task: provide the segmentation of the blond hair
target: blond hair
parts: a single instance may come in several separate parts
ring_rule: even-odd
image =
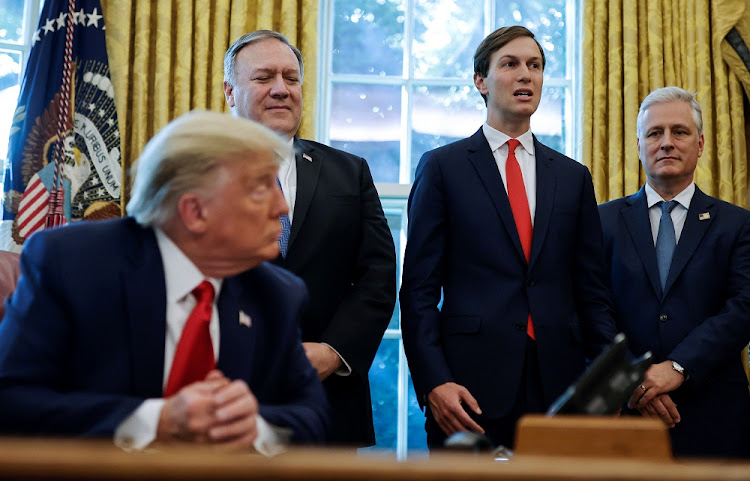
[[[257,122],[228,114],[199,110],[194,110],[179,117],[168,124],[149,141],[134,166],[135,176],[127,211],[140,225],[161,227],[175,215],[178,199],[187,192],[210,189],[213,178],[209,173],[215,169],[230,162],[256,162],[258,158],[271,156],[275,162],[290,155],[288,144],[277,134]]]

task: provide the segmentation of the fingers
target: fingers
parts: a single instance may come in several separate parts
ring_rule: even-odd
[[[223,423],[230,422],[236,419],[258,414],[258,405],[257,400],[244,381],[236,380],[218,390],[214,394],[217,407],[215,414],[218,422]]]
[[[257,436],[257,423],[258,405],[257,400],[244,381],[236,380],[221,388],[214,393],[217,406],[215,413],[215,422],[208,432],[209,438],[212,442],[226,444],[226,448],[244,448],[250,446]]]
[[[209,430],[208,435],[211,442],[224,445],[227,449],[242,448],[250,448],[257,437],[257,419],[256,415],[252,415],[233,420],[232,422],[214,426]]]
[[[667,424],[671,427],[673,427],[682,420],[676,405],[668,394],[665,394],[659,397],[660,404],[664,407],[665,413],[660,415],[665,422]],[[667,423],[665,419],[670,419],[672,423]]]
[[[462,403],[465,402],[467,407],[478,414],[482,414],[476,400],[465,387],[459,385],[454,383],[446,383],[433,389],[428,396],[428,400],[432,414],[440,428],[448,435],[452,434],[459,431],[469,430],[481,433],[484,433],[484,429],[473,420],[463,407]]]
[[[208,429],[214,421],[215,402],[212,392],[213,386],[203,382],[199,382],[187,386],[171,397],[166,399],[161,411],[157,432],[157,440],[167,442],[176,440],[201,441],[205,436]]]
[[[677,422],[681,422],[681,417],[677,408],[677,406],[668,394],[666,394],[661,396],[662,401],[667,409],[668,409],[673,419]]]

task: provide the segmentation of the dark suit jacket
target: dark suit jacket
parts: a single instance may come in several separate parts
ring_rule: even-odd
[[[584,371],[587,353],[593,358],[615,335],[604,274],[601,230],[590,173],[584,166],[534,140],[536,157],[537,197],[530,262],[525,260],[506,191],[487,140],[480,128],[473,136],[423,154],[409,199],[409,225],[401,291],[403,341],[419,402],[436,386],[453,381],[466,387],[477,400],[486,418],[505,417],[515,400],[521,380],[525,355],[527,318],[530,310],[534,320],[545,405],[549,405]],[[443,304],[439,310],[442,288]]]
[[[302,278],[310,291],[310,304],[302,323],[302,341],[327,343],[337,350],[352,368],[351,376],[344,377],[333,374],[323,382],[332,407],[332,426],[330,441],[335,444],[371,445],[375,442],[372,418],[368,372],[393,311],[396,295],[396,269],[394,244],[367,164],[364,159],[312,141],[295,139],[297,182],[296,199],[286,259],[278,258],[275,262]]]
[[[664,293],[661,289],[645,191],[643,187],[637,194],[602,204],[600,209],[618,326],[627,336],[630,348],[636,356],[651,350],[657,363],[669,359],[679,362],[689,375],[688,380],[672,394],[681,416],[681,422],[671,431],[674,451],[676,455],[720,456],[737,455],[750,456],[750,393],[739,353],[750,340],[750,212],[706,195],[697,188],[690,204],[683,230],[674,254]]]
[[[1,433],[77,435],[111,437],[118,425],[147,398],[162,398],[166,325],[166,290],[161,257],[153,230],[138,226],[132,218],[92,223],[78,223],[33,235],[26,243],[21,260],[22,275],[0,327],[0,429]],[[272,424],[292,428],[294,440],[307,442],[324,440],[329,414],[324,391],[300,344],[298,320],[307,298],[303,283],[294,276],[268,263],[224,281],[217,304],[220,318],[220,342],[218,367],[230,379],[244,379],[260,403],[260,414]],[[237,322],[240,310],[251,316],[250,329]]]

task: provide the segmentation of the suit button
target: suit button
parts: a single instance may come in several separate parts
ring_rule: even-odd
[[[527,280],[527,286],[530,287],[534,287],[535,283],[536,282],[532,279],[528,279],[530,280]]]
[[[660,314],[659,317],[659,321],[664,322],[666,322],[668,319],[668,315],[666,314]]]
[[[526,326],[522,323],[521,324],[520,322],[515,324],[515,328],[520,331],[524,331],[526,330]]]

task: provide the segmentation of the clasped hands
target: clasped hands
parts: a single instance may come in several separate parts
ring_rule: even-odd
[[[658,417],[671,428],[681,421],[679,412],[669,393],[678,388],[684,381],[684,375],[672,369],[672,361],[666,361],[650,366],[646,372],[642,384],[635,388],[628,402],[628,408],[637,409],[644,417]]]
[[[172,396],[166,399],[160,415],[156,439],[157,443],[189,442],[214,445],[220,448],[232,451],[250,451],[258,434],[256,421],[258,412],[258,402],[245,382],[241,380],[230,381],[220,370],[213,370],[206,376],[205,380],[196,382],[185,387]]]

